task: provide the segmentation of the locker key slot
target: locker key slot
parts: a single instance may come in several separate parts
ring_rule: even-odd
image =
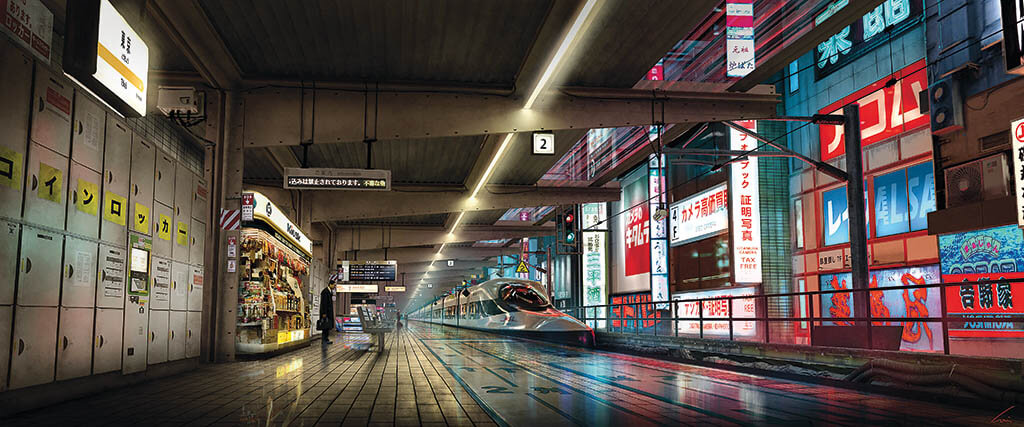
[[[45,107],[44,103],[44,99],[41,97],[39,97],[39,104],[38,111],[40,112],[44,111]]]
[[[150,332],[151,337],[150,341],[153,342],[155,341],[155,332],[150,331],[152,332]]]
[[[137,184],[133,184],[133,187],[134,195],[138,196],[138,186]]]
[[[32,268],[32,263],[30,259],[26,257],[24,261],[24,271],[26,274],[30,272]]]
[[[62,350],[66,350],[69,344],[69,341],[67,337],[65,335],[62,340]]]
[[[74,274],[74,270],[73,265],[69,264],[67,266],[67,278],[72,278]]]
[[[108,171],[107,174],[108,183],[112,183],[113,177],[113,175],[111,171]]]
[[[174,339],[174,331],[172,330],[171,329],[170,334],[171,339]]]
[[[23,340],[19,338],[18,341],[18,350],[17,355],[21,355],[23,353],[25,346],[24,342]]]
[[[76,132],[80,135],[83,133],[84,129],[83,123],[80,119],[78,122],[77,120],[77,125],[78,131]]]
[[[71,196],[72,202],[73,204],[77,204],[77,188],[73,190],[72,189]]]
[[[38,180],[36,175],[32,175],[32,183],[31,190],[33,191],[37,189],[38,184]]]

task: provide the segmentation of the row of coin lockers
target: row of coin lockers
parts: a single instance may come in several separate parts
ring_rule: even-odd
[[[147,364],[198,356],[202,298],[207,192],[204,180],[152,143],[129,129],[119,116],[104,109],[95,99],[46,66],[33,61],[0,36],[0,154],[0,391],[117,370],[129,373],[145,370]],[[129,232],[153,240],[148,297],[126,295]]]

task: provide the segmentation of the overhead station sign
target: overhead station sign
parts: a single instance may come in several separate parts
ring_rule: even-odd
[[[347,261],[342,261],[338,266],[339,271],[338,278],[343,282],[376,281],[395,281],[397,276],[397,261],[393,260],[379,261]]]
[[[368,284],[336,284],[336,292],[341,293],[371,293],[376,294],[378,291],[378,285]]]
[[[348,169],[326,168],[285,168],[284,189],[338,190],[352,190],[391,191],[391,171],[378,169]]]
[[[77,0],[68,3],[67,16],[67,40],[65,46],[64,69],[74,78],[126,117],[145,116],[148,84],[149,54],[147,43],[133,30],[131,25],[114,7],[108,0]]]

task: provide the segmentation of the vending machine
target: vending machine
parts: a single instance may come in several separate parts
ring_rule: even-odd
[[[124,313],[123,374],[145,371],[147,363],[147,353],[149,337],[149,322],[150,262],[152,247],[152,238],[131,231],[129,235],[129,271]]]

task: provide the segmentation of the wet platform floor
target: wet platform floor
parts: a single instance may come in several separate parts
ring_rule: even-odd
[[[197,371],[121,389],[0,420],[1,425],[427,425],[591,426],[610,425],[974,425],[1015,421],[997,418],[998,413],[893,397],[618,354],[514,339],[485,333],[414,322],[398,336],[389,335],[384,352],[378,352],[366,334],[336,334],[330,347],[313,346],[265,360],[203,366]]]

